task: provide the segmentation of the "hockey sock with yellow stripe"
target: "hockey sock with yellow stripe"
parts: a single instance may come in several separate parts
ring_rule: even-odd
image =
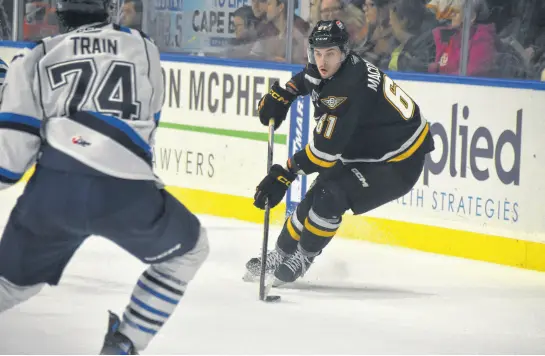
[[[288,255],[294,253],[300,240],[301,234],[304,228],[303,223],[297,216],[295,211],[285,222],[282,230],[278,238],[277,243],[277,248],[285,254]]]
[[[342,217],[332,218],[324,218],[315,213],[313,209],[310,209],[308,216],[305,220],[303,226],[304,226],[299,243],[302,249],[310,257],[316,256],[318,254],[323,250],[335,235],[340,226],[342,221]]]

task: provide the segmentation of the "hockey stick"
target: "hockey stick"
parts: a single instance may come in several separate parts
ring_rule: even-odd
[[[279,300],[280,296],[267,296],[265,279],[266,275],[266,263],[268,248],[268,243],[270,219],[270,206],[267,198],[265,203],[264,224],[264,230],[262,246],[259,291],[259,296],[260,300],[270,302]],[[269,121],[268,145],[267,168],[267,174],[269,173],[272,165],[273,159],[274,137],[274,127],[275,121],[273,117]]]

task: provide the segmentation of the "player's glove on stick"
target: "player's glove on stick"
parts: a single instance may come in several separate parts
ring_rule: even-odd
[[[281,87],[277,80],[272,86],[269,92],[261,98],[258,108],[259,117],[261,122],[264,126],[268,126],[270,118],[274,118],[275,122],[275,130],[279,127],[286,117],[291,104],[296,97],[296,95]]]
[[[270,209],[279,204],[292,182],[296,179],[297,175],[288,171],[278,164],[276,164],[271,167],[269,174],[258,184],[254,198],[254,205],[261,209],[265,209],[265,204],[268,197]]]

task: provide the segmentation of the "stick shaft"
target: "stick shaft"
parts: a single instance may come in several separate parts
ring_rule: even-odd
[[[266,287],[265,283],[266,269],[266,263],[268,248],[269,227],[270,223],[270,207],[268,199],[265,204],[264,223],[263,240],[261,258],[260,285],[259,283],[259,296],[260,300],[265,300],[266,297],[265,292]],[[267,168],[267,174],[268,174],[272,165],[273,160],[274,138],[274,119],[270,118],[269,122],[268,145]]]

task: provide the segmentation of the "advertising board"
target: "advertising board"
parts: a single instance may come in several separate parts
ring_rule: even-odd
[[[541,202],[545,189],[545,183],[542,178],[545,168],[542,114],[545,110],[545,84],[536,83],[389,73],[421,107],[423,113],[430,123],[436,149],[428,158],[419,181],[410,193],[363,216],[347,216],[339,232],[340,236],[545,271],[545,205]],[[267,128],[260,125],[256,112],[258,101],[274,81],[286,82],[301,66],[170,55],[162,55],[162,63],[166,94],[154,155],[156,173],[166,182],[172,192],[197,213],[213,214],[257,222],[263,221],[263,212],[252,206],[252,199],[256,186],[266,172]],[[293,102],[287,121],[275,133],[275,163],[283,164],[288,157],[304,147],[312,136],[314,125],[312,106],[307,96]],[[273,210],[273,223],[282,224],[286,212],[292,212],[316,176],[299,177],[287,193],[286,203]],[[0,57],[8,62],[17,49],[5,44],[0,50]]]

